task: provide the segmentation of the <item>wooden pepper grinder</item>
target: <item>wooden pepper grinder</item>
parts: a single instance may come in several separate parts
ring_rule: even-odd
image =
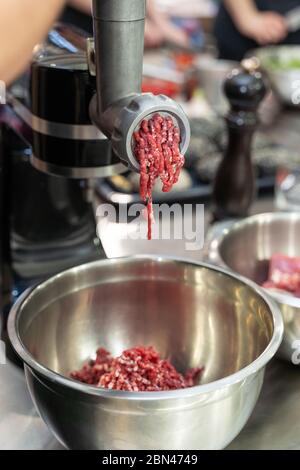
[[[267,87],[259,69],[259,63],[257,59],[246,59],[241,63],[241,68],[233,71],[225,82],[224,91],[230,103],[231,108],[226,118],[229,138],[227,148],[216,175],[213,191],[213,214],[215,222],[226,219],[246,217],[255,195],[255,175],[251,157],[251,147],[254,133],[258,124],[258,108],[267,91]]]

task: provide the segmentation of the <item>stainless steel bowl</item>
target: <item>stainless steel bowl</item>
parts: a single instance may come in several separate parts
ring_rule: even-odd
[[[137,257],[117,260],[102,261],[80,266],[53,277],[22,297],[10,313],[8,324],[9,335],[13,346],[24,362],[27,381],[34,402],[42,417],[59,440],[69,449],[221,449],[231,442],[244,426],[254,407],[262,385],[265,366],[276,352],[281,341],[283,326],[278,308],[255,284],[216,268],[184,261],[157,257]],[[200,365],[206,366],[202,384],[188,389],[166,392],[123,392],[107,390],[85,385],[68,378],[70,371],[77,369],[101,346],[118,355],[122,350],[139,344],[152,345],[181,371]]]
[[[210,260],[220,266],[225,267],[256,282],[260,285],[267,279],[269,262],[272,255],[276,253],[280,253],[291,256],[300,256],[300,213],[268,213],[250,217],[231,225],[223,230],[211,243],[209,256]],[[295,354],[297,343],[299,350],[300,332],[300,300],[289,295],[276,293],[271,290],[265,290],[279,304],[283,317],[285,330],[282,344],[279,351],[279,356],[290,362]]]
[[[251,52],[251,55],[256,56],[260,61],[262,66],[268,75],[272,86],[282,102],[291,106],[300,107],[300,68],[292,68],[288,69],[280,68],[274,68],[270,66],[270,60],[277,60],[285,62],[296,57],[299,62],[300,60],[300,46],[294,45],[288,45],[284,46],[271,46],[258,49]]]

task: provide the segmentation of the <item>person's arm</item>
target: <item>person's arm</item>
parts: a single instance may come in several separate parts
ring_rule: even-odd
[[[189,44],[189,39],[186,33],[171,23],[169,16],[161,12],[158,8],[155,0],[147,0],[147,15],[145,29],[145,44],[149,46],[154,46],[159,45],[165,40],[173,43],[186,48]]]
[[[86,14],[91,14],[92,6],[92,0],[68,0],[68,4],[72,7]]]
[[[238,30],[244,35],[255,40],[258,44],[263,45],[281,42],[287,34],[287,29],[284,17],[278,13],[270,11],[262,12],[258,10],[253,0],[224,0],[224,4],[231,16]]]
[[[9,83],[19,75],[24,69],[30,60],[34,46],[38,43],[42,41],[64,5],[65,0],[0,0],[0,80]]]

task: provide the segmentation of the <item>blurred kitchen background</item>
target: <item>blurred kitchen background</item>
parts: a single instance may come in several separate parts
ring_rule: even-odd
[[[190,118],[192,130],[192,140],[181,179],[179,183],[170,194],[163,194],[157,186],[155,201],[209,202],[211,198],[212,184],[219,164],[227,144],[226,124],[223,118],[229,108],[228,102],[223,93],[223,85],[226,77],[238,65],[237,61],[220,59],[217,41],[215,35],[215,26],[220,0],[154,0],[157,9],[167,15],[171,23],[177,28],[177,36],[174,30],[165,37],[153,41],[146,36],[146,41],[143,91],[166,94],[180,102]],[[260,110],[261,125],[254,139],[252,155],[256,170],[257,188],[259,196],[272,196],[275,187],[276,177],[280,180],[279,191],[282,190],[282,171],[290,173],[300,163],[298,134],[300,130],[300,122],[298,118],[300,98],[300,46],[294,45],[265,47],[248,51],[248,55],[260,57],[260,65],[270,86],[270,90]],[[129,173],[102,180],[98,185],[98,193],[102,199],[116,203],[129,203],[139,201],[138,189],[139,179],[137,174]],[[281,209],[287,204],[279,193],[279,205]],[[186,44],[182,45],[182,32],[187,36]],[[293,1],[292,8],[298,3]]]

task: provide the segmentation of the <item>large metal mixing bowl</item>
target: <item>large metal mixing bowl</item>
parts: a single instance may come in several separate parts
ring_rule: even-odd
[[[272,213],[256,215],[231,225],[223,230],[221,234],[217,235],[211,244],[209,257],[211,261],[222,267],[225,267],[250,279],[261,285],[267,280],[268,274],[269,260],[273,254],[280,253],[290,256],[300,256],[300,213],[290,213]],[[300,348],[300,299],[287,294],[279,294],[269,289],[265,291],[279,303],[283,317],[285,330],[282,344],[279,351],[279,356],[290,362]]]
[[[290,106],[300,107],[300,66],[293,68],[292,66],[287,68],[281,67],[275,67],[271,65],[271,61],[278,61],[280,63],[284,64],[295,59],[300,63],[300,46],[296,45],[287,45],[283,46],[272,46],[261,48],[253,51],[248,55],[256,56],[260,61],[263,68],[268,74],[272,86],[282,102]]]
[[[8,324],[9,335],[14,348],[24,361],[27,381],[33,400],[42,417],[59,440],[69,449],[221,449],[231,442],[244,426],[254,407],[261,389],[265,366],[276,352],[281,341],[283,326],[278,308],[255,284],[216,268],[184,261],[157,257],[136,257],[99,262],[83,265],[60,274],[43,283],[19,300],[10,314]],[[117,355],[125,348],[140,345],[152,345],[181,371],[200,365],[206,366],[201,385],[188,389],[166,392],[118,392],[85,385],[68,378],[70,371],[78,369],[101,345]]]

